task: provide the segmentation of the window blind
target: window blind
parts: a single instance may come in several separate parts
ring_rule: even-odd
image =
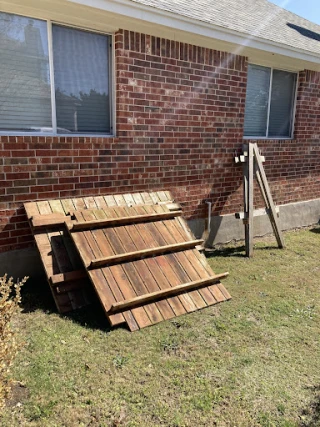
[[[13,131],[33,131],[37,132],[52,131],[52,122],[49,63],[47,32],[47,22],[9,14],[1,13],[0,20],[0,130]]]
[[[296,75],[293,73],[278,70],[273,70],[273,76],[271,98],[269,126],[269,137],[289,137],[291,133],[294,98],[294,92],[296,80]]]
[[[244,136],[266,136],[267,128],[268,104],[270,85],[270,69],[254,65],[249,65],[248,68],[247,87],[245,111]]]
[[[57,133],[69,132],[78,133],[110,133],[109,69],[109,45],[110,41],[108,36],[88,32],[56,25],[52,26],[53,41],[53,54],[57,123]]]

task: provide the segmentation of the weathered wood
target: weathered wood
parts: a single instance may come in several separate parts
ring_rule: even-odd
[[[28,219],[31,220],[35,215],[39,215],[39,210],[37,205],[36,202],[27,202],[29,203],[25,203],[24,206]]]
[[[258,171],[260,175],[261,179],[261,190],[265,192],[265,196],[268,202],[268,207],[270,211],[269,216],[275,232],[275,235],[279,248],[284,248],[285,246],[284,239],[283,239],[278,219],[270,189],[265,172],[263,166],[260,156],[257,144],[253,144],[253,148]]]
[[[70,282],[71,281],[80,280],[87,277],[87,274],[85,270],[76,270],[78,271],[73,271],[69,272],[56,274],[50,277],[50,282],[52,286],[57,286],[61,284],[62,283]]]
[[[31,220],[32,225],[35,229],[43,227],[59,227],[64,226],[65,222],[69,223],[70,217],[68,217],[62,213],[50,213],[52,214],[40,215],[33,215],[32,219]]]
[[[119,254],[111,256],[93,260],[90,263],[86,268],[100,268],[108,265],[112,265],[121,263],[140,259],[161,254],[169,253],[175,251],[184,250],[196,247],[198,244],[202,244],[204,240],[195,240],[191,241],[185,242],[162,246],[127,253]]]
[[[113,314],[146,304],[161,299],[175,295],[202,287],[206,286],[213,283],[218,282],[230,274],[226,272],[221,274],[216,275],[209,278],[197,280],[192,282],[186,283],[173,287],[166,289],[153,292],[139,296],[123,301],[113,303],[111,308],[109,312]]]
[[[76,231],[92,229],[98,227],[100,228],[105,227],[114,226],[112,227],[123,225],[136,223],[150,221],[154,221],[172,218],[183,214],[181,211],[173,211],[169,212],[158,213],[143,215],[139,215],[123,217],[110,218],[95,220],[79,222],[73,224],[68,227],[72,231]]]

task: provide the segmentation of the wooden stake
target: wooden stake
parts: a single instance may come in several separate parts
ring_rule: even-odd
[[[257,144],[254,144],[253,147],[254,151],[257,170],[256,169],[256,174],[259,185],[269,213],[269,217],[272,225],[279,248],[284,248],[285,246],[276,212],[275,207],[269,186],[263,166],[258,149]]]

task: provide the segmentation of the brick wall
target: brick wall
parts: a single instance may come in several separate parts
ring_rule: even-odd
[[[214,213],[229,213],[242,209],[241,169],[233,164],[234,151],[241,149],[243,127],[247,64],[246,58],[212,50],[126,31],[119,31],[116,37],[116,90],[117,138],[26,137],[0,136],[0,252],[31,245],[32,239],[22,206],[25,201],[160,189],[171,190],[178,201],[182,203],[187,217],[197,217],[206,215],[205,200],[212,200]],[[258,141],[267,158],[266,169],[277,204],[320,197],[319,182],[319,105],[320,94],[319,75],[308,72],[300,73],[296,127],[296,139],[292,141]]]

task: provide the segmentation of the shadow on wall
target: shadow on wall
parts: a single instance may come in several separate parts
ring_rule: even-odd
[[[303,36],[316,41],[320,41],[320,34],[305,28],[291,23],[287,23],[287,26],[295,30],[301,34]]]

